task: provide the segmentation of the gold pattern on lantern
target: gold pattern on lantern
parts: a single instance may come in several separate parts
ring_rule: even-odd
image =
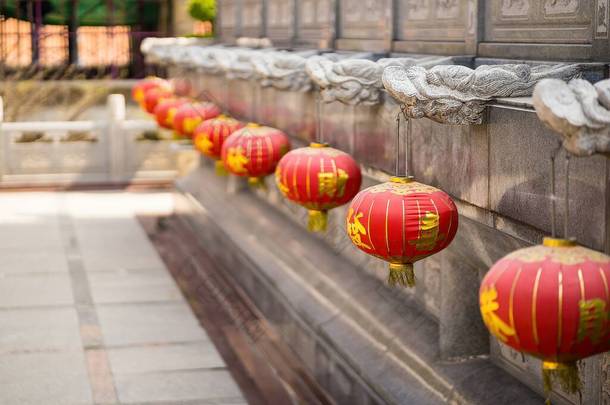
[[[603,263],[608,262],[608,256],[602,253],[586,248],[580,246],[566,247],[551,247],[540,245],[518,250],[508,255],[504,258],[530,263],[543,261],[548,259],[554,262],[566,265],[574,265],[589,261]]]
[[[579,322],[577,335],[579,343],[587,337],[589,337],[592,343],[597,344],[601,340],[604,327],[608,319],[608,315],[606,309],[606,302],[598,298],[579,301]]]
[[[415,245],[418,251],[428,251],[433,250],[439,238],[439,214],[428,211],[420,218],[419,232],[419,236],[417,240],[410,243]]]
[[[392,193],[392,194],[404,196],[416,193],[423,193],[430,194],[439,191],[437,188],[424,184],[416,182],[401,183],[393,182],[386,182],[372,187],[368,190],[372,193],[380,193],[388,191]]]
[[[332,148],[307,147],[299,150],[299,153],[306,155],[324,155],[330,157],[335,157],[343,155],[346,155],[346,153],[340,150]]]
[[[499,304],[497,301],[498,294],[495,286],[483,287],[480,296],[480,309],[484,321],[491,333],[499,339],[504,342],[508,341],[508,338],[515,335],[515,330],[498,316],[496,312],[499,308]]]
[[[167,113],[166,124],[168,125],[172,125],[174,120],[174,118],[177,112],[177,108],[170,108]]]
[[[345,192],[345,188],[347,181],[349,178],[348,174],[342,169],[338,169],[336,174],[332,172],[322,172],[318,173],[318,183],[319,187],[318,192],[320,196],[325,195],[325,194],[330,197],[342,197]]]
[[[231,171],[237,174],[245,174],[248,172],[244,165],[248,164],[249,160],[243,153],[243,149],[240,147],[230,147],[227,153],[227,157],[226,161],[227,165]]]
[[[282,181],[282,173],[280,167],[277,167],[276,172],[275,170],[276,183],[278,187],[278,188],[282,194],[287,196],[288,195],[290,190],[288,186]]]
[[[197,148],[201,151],[206,154],[211,154],[212,149],[214,145],[208,137],[206,134],[203,135],[195,138],[195,143]]]
[[[184,132],[188,133],[192,133],[202,120],[199,116],[195,118],[185,118],[183,126],[184,128]]]
[[[347,232],[349,236],[352,241],[356,246],[365,248],[367,249],[371,249],[371,247],[367,245],[362,241],[362,236],[367,236],[367,231],[363,224],[360,221],[364,214],[360,213],[354,215],[354,209],[350,207],[348,214],[346,222],[347,222]]]

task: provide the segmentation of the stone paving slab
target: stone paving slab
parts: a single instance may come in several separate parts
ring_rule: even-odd
[[[134,374],[116,376],[118,396],[120,401],[125,404],[175,400],[192,400],[196,399],[221,404],[229,402],[233,403],[240,400],[241,394],[238,387],[226,370],[200,370],[196,371],[182,371],[162,373]]]
[[[146,373],[173,370],[185,370],[219,368],[224,367],[224,362],[210,340],[192,343],[182,344],[172,344],[156,346],[145,346],[116,348],[108,350],[112,372],[116,375],[123,374]]]
[[[198,322],[135,216],[148,212],[168,214],[172,208],[172,195],[166,193],[89,192],[67,192],[63,193],[0,193],[0,354],[0,405],[74,405],[163,404],[167,405],[244,404],[245,400],[218,352]]]
[[[172,278],[165,270],[146,269],[148,270],[128,271],[122,270],[103,272],[93,272],[89,273],[88,277],[94,302],[99,304],[110,303],[130,303],[160,301],[179,301],[183,300],[182,294],[175,284]]]
[[[0,284],[0,308],[44,306],[72,305],[74,301],[72,293],[71,283],[69,275],[51,273],[47,274],[27,273],[26,274],[10,275],[2,277]]]
[[[147,303],[139,304],[103,305],[96,307],[102,329],[105,343],[110,346],[119,346],[141,344],[176,343],[203,340],[207,339],[205,332],[201,329],[186,303],[162,303],[156,304]]]
[[[82,349],[77,313],[74,308],[38,308],[34,309],[0,310],[0,356],[7,353],[24,352],[53,351],[76,350]]]
[[[77,405],[93,403],[82,350],[57,353],[5,354],[0,357],[0,404],[5,405]]]
[[[50,249],[35,247],[31,240],[22,246],[5,247],[3,238],[2,243],[0,250],[0,275],[9,274],[63,272],[66,273],[68,270],[67,261],[60,247],[55,249]]]

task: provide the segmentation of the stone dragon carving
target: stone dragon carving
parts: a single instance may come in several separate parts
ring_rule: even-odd
[[[306,92],[310,90],[312,86],[311,80],[305,70],[306,61],[308,56],[315,55],[317,51],[303,52],[295,52],[278,51],[272,52],[261,53],[251,59],[257,76],[260,80],[261,87],[273,87],[279,90],[284,90],[300,92]]]
[[[313,56],[306,61],[306,71],[312,81],[316,83],[320,90],[322,97],[325,102],[339,101],[349,105],[361,104],[366,105],[374,105],[379,103],[380,93],[383,89],[382,76],[384,69],[389,66],[396,66],[401,68],[417,65],[433,66],[442,63],[451,63],[451,57],[400,58],[386,58],[375,61],[364,59],[346,59],[335,61],[323,56]]]
[[[542,122],[561,136],[564,148],[571,153],[580,156],[588,156],[598,153],[610,156],[610,78],[593,84],[583,79],[573,79],[568,83],[555,79],[546,79],[539,82],[534,89],[533,102],[537,114]]]
[[[166,64],[177,64],[182,63],[185,59],[189,60],[192,52],[197,52],[197,49],[203,49],[202,45],[207,45],[207,42],[203,43],[199,38],[156,38],[150,37],[143,40],[140,48],[142,52],[146,57],[147,61],[151,63]]]
[[[231,49],[227,49],[218,60],[219,65],[224,71],[228,79],[239,79],[248,80],[255,77],[255,72],[253,62],[253,58],[254,58],[264,51],[257,51],[250,49],[235,48]]]
[[[481,124],[484,108],[493,98],[530,96],[535,85],[541,80],[547,78],[568,79],[579,76],[581,72],[581,65],[545,65],[533,66],[522,64],[507,64],[505,65],[484,65],[474,69],[459,65],[437,66],[427,69],[421,66],[406,67],[400,66],[390,66],[385,69],[382,79],[385,89],[398,101],[406,106],[406,111],[411,118],[419,118],[426,117],[441,123],[452,124]]]

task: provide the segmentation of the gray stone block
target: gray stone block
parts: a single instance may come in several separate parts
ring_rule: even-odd
[[[500,214],[530,225],[547,233],[551,232],[550,176],[551,168],[550,157],[559,145],[558,138],[543,126],[534,113],[529,113],[501,108],[490,108],[488,128],[489,136],[489,162],[490,208]],[[570,184],[570,201],[572,212],[569,228],[570,236],[576,237],[579,242],[594,249],[603,250],[606,236],[607,184],[607,160],[600,156],[584,159],[571,159]],[[556,171],[558,202],[558,227],[563,223],[564,159],[560,153],[557,163]],[[582,215],[584,208],[587,215]]]
[[[463,358],[489,353],[489,338],[488,331],[479,315],[479,298],[478,294],[479,272],[477,268],[470,267],[459,258],[454,256],[449,252],[443,252],[441,259],[441,274],[442,282],[440,286],[440,315],[439,322],[440,326],[439,341],[440,354],[442,359]]]
[[[438,187],[449,194],[479,207],[489,208],[488,189],[488,154],[489,148],[487,134],[484,126],[456,126],[439,124],[427,119],[412,120],[412,125],[410,152],[412,173],[418,181]]]
[[[257,92],[260,87],[252,81],[237,79],[227,80],[227,108],[231,115],[238,119],[245,121],[250,121],[255,120],[255,101],[257,98]]]
[[[309,92],[305,93],[275,90],[275,123],[276,127],[306,143],[316,140],[316,102],[314,93]]]
[[[355,131],[354,138],[354,149],[353,156],[359,163],[394,174],[395,170],[396,154],[396,113],[400,110],[394,105],[388,102],[374,107],[360,106],[355,107],[354,124]],[[404,123],[403,121],[401,142],[400,169],[402,174],[404,170],[405,151],[404,146]]]
[[[321,140],[328,143],[333,147],[342,150],[347,153],[353,154],[354,148],[354,137],[355,129],[354,124],[355,108],[338,102],[323,103],[322,108],[322,135]]]

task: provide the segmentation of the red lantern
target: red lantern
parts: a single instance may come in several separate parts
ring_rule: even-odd
[[[237,120],[223,115],[221,115],[215,118],[204,121],[196,127],[193,133],[193,139],[195,148],[205,155],[216,159],[216,169],[218,174],[223,174],[225,170],[224,165],[221,159],[221,152],[224,141],[234,132],[244,127],[244,124]]]
[[[224,165],[229,172],[238,176],[244,176],[249,177],[250,184],[255,185],[260,185],[262,177],[273,173],[280,159],[287,153],[290,148],[290,144],[286,135],[280,130],[255,124],[248,124],[246,127],[239,130],[230,135],[225,141],[222,146],[221,154]]]
[[[328,210],[348,203],[359,191],[362,179],[359,166],[349,154],[320,143],[311,143],[309,147],[301,148],[288,152],[280,161],[275,171],[276,181],[279,189],[286,198],[303,206],[309,210],[309,230],[314,231],[322,231],[326,229]]]
[[[142,106],[143,106],[145,94],[146,91],[153,88],[163,88],[171,91],[171,84],[165,80],[157,77],[147,77],[147,78],[138,82],[132,89],[132,99]]]
[[[216,117],[221,113],[220,109],[214,104],[210,102],[197,102],[195,103],[188,103],[181,106],[175,114],[173,125],[174,130],[183,137],[192,137],[194,129],[203,121]]]
[[[389,274],[388,281],[390,285],[398,284],[411,286],[415,284],[413,266],[414,262],[436,253],[448,246],[455,236],[458,225],[458,214],[456,206],[447,194],[436,188],[416,182],[407,177],[394,177],[388,182],[370,187],[360,192],[350,204],[346,221],[348,235],[354,244],[363,251],[389,262]]]
[[[164,88],[158,87],[153,87],[145,92],[143,105],[145,110],[149,113],[153,114],[156,107],[161,101],[175,97],[172,91]]]
[[[171,99],[166,99],[158,103],[154,110],[154,114],[157,122],[161,127],[168,129],[173,129],[173,121],[177,111],[179,107],[185,104],[190,102],[190,100],[186,98],[169,98]]]
[[[580,385],[575,361],[610,349],[610,325],[608,315],[610,308],[609,282],[610,278],[610,256],[579,246],[568,240],[545,238],[543,244],[518,250],[506,256],[493,265],[482,281],[480,291],[480,309],[485,324],[491,333],[503,343],[518,351],[527,353],[543,360],[543,373],[546,391],[551,389],[551,377],[558,377],[566,391],[573,393],[579,391]]]

